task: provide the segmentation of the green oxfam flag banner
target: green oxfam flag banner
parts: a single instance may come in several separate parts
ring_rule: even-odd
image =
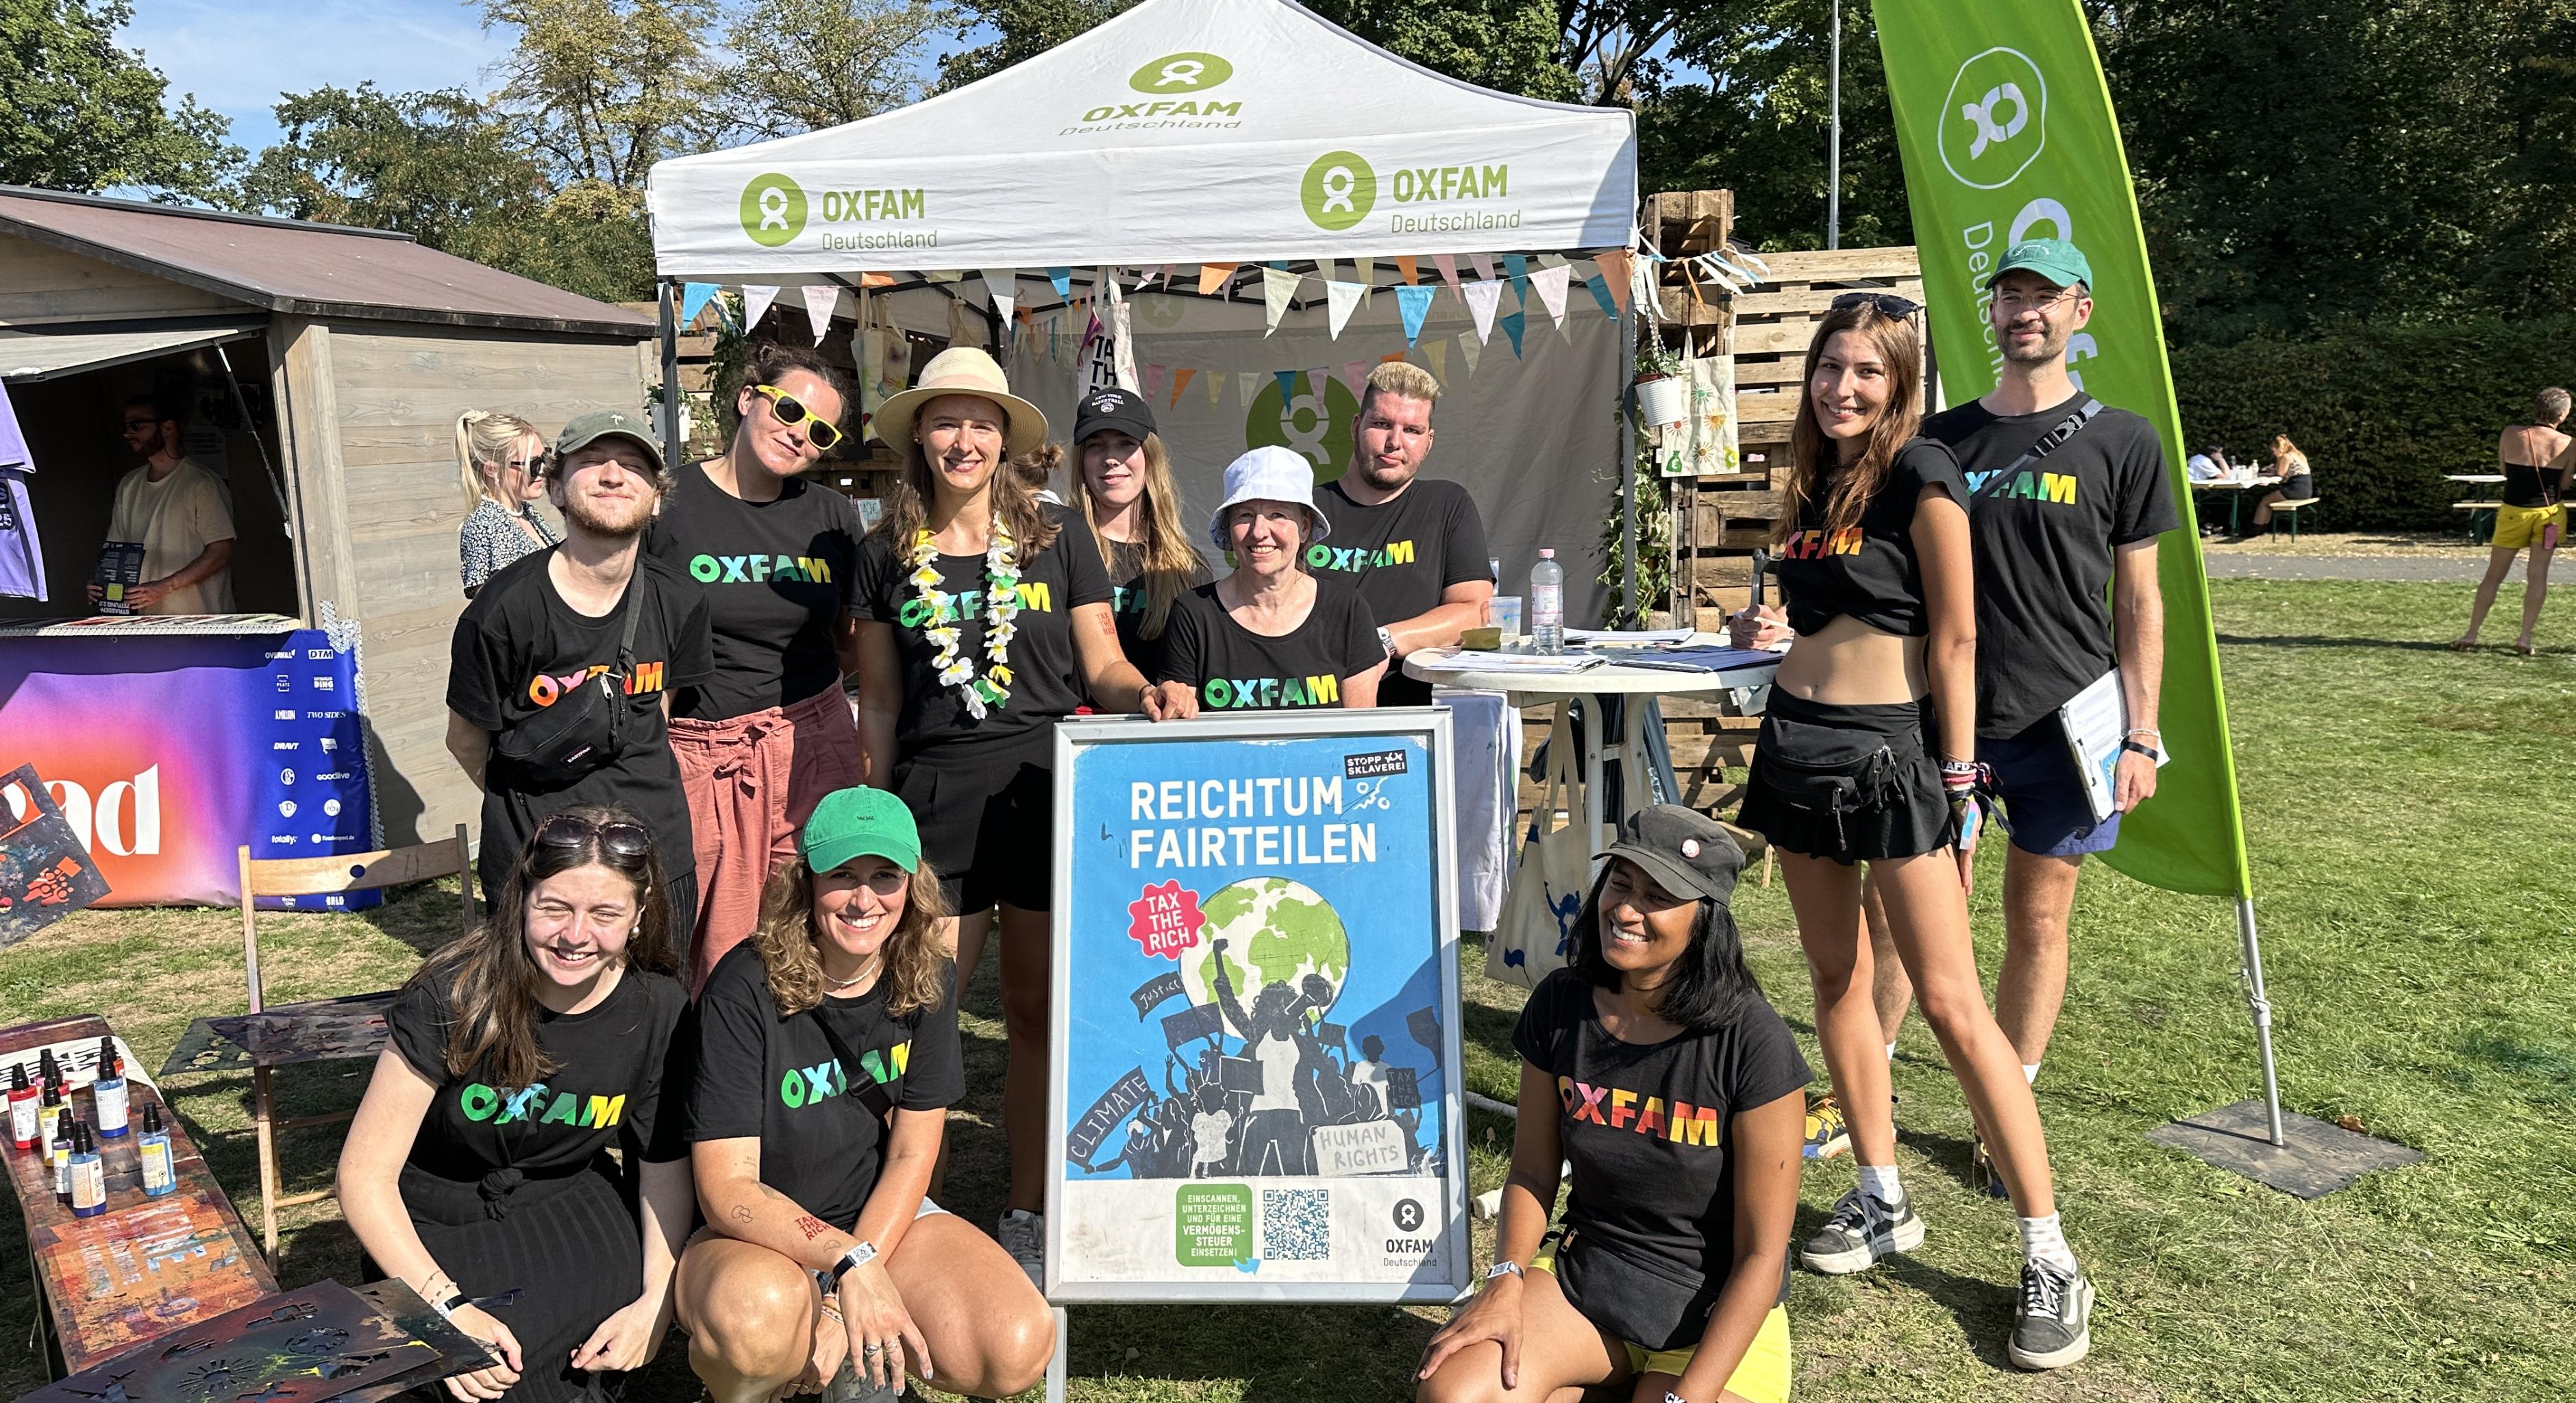
[[[2095,273],[2093,318],[2069,345],[2070,368],[2083,388],[2101,401],[2146,416],[2158,429],[2183,526],[2159,541],[2166,646],[2159,721],[2173,761],[2161,772],[2157,795],[2126,818],[2109,863],[2143,881],[2175,891],[2226,896],[2252,895],[2202,559],[2182,465],[2185,456],[2144,241],[2110,98],[2077,0],[1986,0],[1973,6],[1929,0],[1880,0],[1876,17],[1906,177],[1941,376],[1953,404],[1992,389],[2001,363],[1986,318],[1984,281],[2009,245],[2026,237],[2064,237],[2082,247]]]

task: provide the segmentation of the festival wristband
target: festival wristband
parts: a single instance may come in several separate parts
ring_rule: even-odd
[[[2159,758],[2157,749],[2151,746],[2140,744],[2133,740],[2124,739],[2120,748],[2124,751],[2137,753],[2153,759]]]
[[[826,1275],[826,1288],[834,1292],[848,1271],[875,1260],[879,1251],[872,1242],[862,1240],[843,1253]]]

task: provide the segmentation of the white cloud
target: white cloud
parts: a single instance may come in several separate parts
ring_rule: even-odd
[[[478,92],[488,87],[487,69],[510,48],[507,33],[484,31],[474,10],[452,0],[263,0],[255,4],[200,0],[147,0],[119,37],[168,78],[174,94],[188,94],[232,120],[232,140],[254,153],[278,137],[273,108],[280,95],[328,85],[351,87],[370,80],[389,93],[460,86]]]

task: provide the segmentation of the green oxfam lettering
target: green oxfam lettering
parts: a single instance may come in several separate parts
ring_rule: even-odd
[[[1247,1184],[1203,1183],[1182,1185],[1176,1191],[1175,1248],[1177,1265],[1188,1267],[1226,1267],[1253,1260],[1252,1191]]]
[[[2045,148],[2047,94],[2044,76],[2031,59],[2013,48],[1994,47],[1972,56],[1958,68],[1940,111],[1938,150],[1945,169],[1962,184],[1979,189],[1999,189],[2017,178]]]
[[[1158,95],[1176,92],[1198,92],[1223,84],[1233,75],[1232,65],[1219,55],[1203,52],[1181,52],[1148,61],[1130,76],[1129,85],[1135,91]]]
[[[1325,377],[1319,393],[1313,384],[1314,377],[1302,373],[1295,378],[1299,390],[1284,402],[1275,376],[1258,392],[1248,413],[1245,430],[1245,447],[1275,446],[1287,447],[1313,463],[1318,484],[1339,479],[1351,455],[1358,400],[1340,379]]]
[[[739,205],[740,222],[746,234],[758,245],[774,248],[785,245],[803,231],[808,211],[806,194],[796,182],[783,174],[767,173],[756,177],[745,186]]]
[[[1377,178],[1370,164],[1362,157],[1349,151],[1332,151],[1317,158],[1306,171],[1300,187],[1304,212],[1315,225],[1329,231],[1347,230],[1367,217],[1377,196]]]

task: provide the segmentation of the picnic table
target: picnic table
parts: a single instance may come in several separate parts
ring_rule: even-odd
[[[2500,500],[2464,500],[2453,503],[2453,509],[2468,512],[2467,535],[2472,543],[2482,544],[2491,538],[2494,521],[2503,504]],[[2446,481],[2477,486],[2500,486],[2506,479],[2502,473],[2445,474]]]
[[[63,1372],[78,1372],[173,1330],[252,1304],[278,1289],[256,1243],[215,1180],[182,1123],[129,1054],[127,1063],[132,1124],[140,1126],[145,1105],[160,1105],[179,1188],[157,1199],[142,1195],[136,1133],[98,1141],[106,1170],[109,1206],[104,1214],[81,1219],[55,1198],[51,1167],[42,1152],[18,1150],[0,1138],[9,1181],[17,1196],[45,1308],[38,1316]],[[32,1081],[39,1048],[54,1047],[59,1059],[113,1034],[103,1017],[82,1015],[0,1030],[0,1065],[24,1063]],[[95,1110],[86,1081],[74,1086],[69,1104],[94,1124]]]
[[[2232,477],[2191,482],[2191,490],[2227,493],[2229,503],[2229,533],[2231,537],[2240,534],[2239,523],[2243,495],[2250,490],[2262,490],[2280,485],[2283,479],[2275,474],[2245,477]]]

